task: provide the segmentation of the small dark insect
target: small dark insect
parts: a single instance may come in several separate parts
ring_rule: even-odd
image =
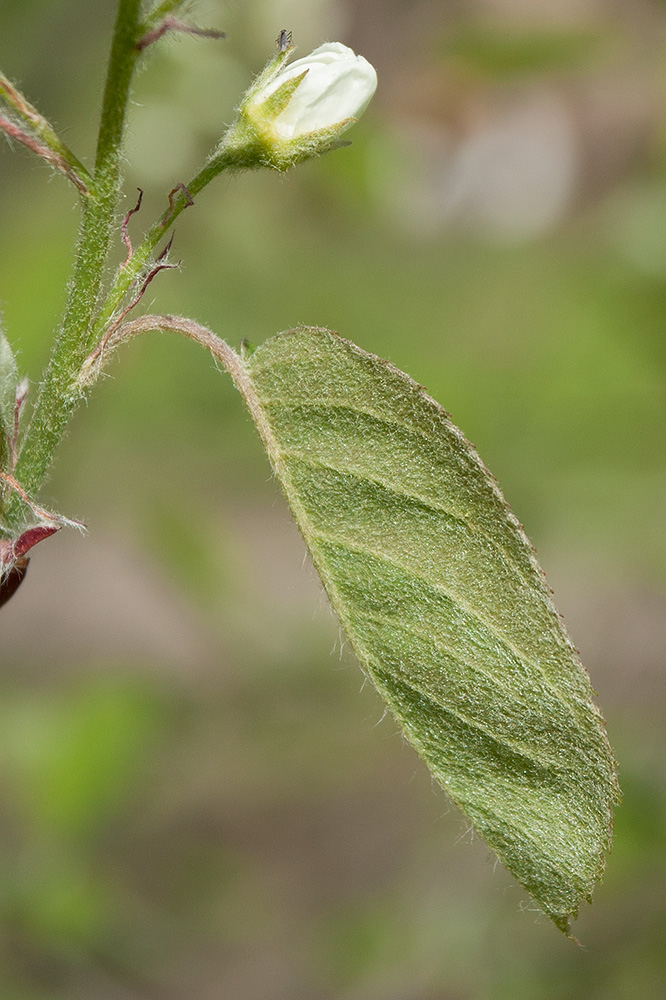
[[[285,52],[292,43],[292,32],[282,28],[276,41],[279,53]]]

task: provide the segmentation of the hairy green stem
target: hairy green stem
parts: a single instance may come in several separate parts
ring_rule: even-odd
[[[94,174],[95,196],[85,200],[76,262],[65,314],[39,393],[30,425],[26,434],[16,468],[16,477],[29,495],[34,495],[43,483],[57,446],[73,413],[91,383],[82,378],[85,359],[108,338],[139,298],[153,267],[158,265],[155,252],[160,241],[192,199],[219,174],[226,170],[252,169],[262,165],[261,152],[238,122],[229,129],[218,147],[204,166],[186,186],[181,184],[169,196],[169,206],[118,270],[102,302],[101,293],[110,237],[118,202],[120,181],[119,160],[131,77],[139,50],[138,41],[145,26],[138,21],[139,0],[119,0],[118,11],[106,85]],[[5,520],[14,528],[20,524],[23,507],[15,495],[9,502]],[[172,4],[166,3],[154,9],[161,12]]]
[[[52,460],[53,453],[80,398],[80,393],[76,389],[76,376],[88,351],[89,336],[102,285],[112,227],[114,222],[120,182],[119,162],[130,84],[138,53],[136,46],[140,0],[119,0],[103,102],[94,173],[95,197],[85,200],[78,242],[75,266],[64,317],[39,393],[32,419],[23,444],[15,475],[29,495],[33,495],[42,483]],[[14,499],[7,513],[12,524],[20,521],[21,505]]]
[[[257,167],[256,159],[248,155],[246,146],[237,145],[232,139],[233,131],[227,141],[223,141],[218,150],[188,184],[175,188],[171,195],[169,207],[155,224],[151,227],[142,241],[133,251],[130,257],[119,269],[90,334],[88,349],[93,349],[111,325],[118,322],[118,315],[122,316],[121,307],[128,294],[146,273],[158,245],[180,214],[192,203],[192,199],[218,175],[225,170],[229,170]]]

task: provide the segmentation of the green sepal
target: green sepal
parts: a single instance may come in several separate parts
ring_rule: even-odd
[[[307,74],[307,69],[300,74],[294,77],[288,79],[272,92],[264,102],[253,105],[252,110],[247,112],[250,117],[258,117],[269,120],[280,114],[288,105],[296,90]]]

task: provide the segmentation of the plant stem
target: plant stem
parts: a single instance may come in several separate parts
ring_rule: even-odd
[[[23,444],[15,475],[29,495],[33,495],[42,483],[71,414],[82,396],[76,386],[76,375],[88,350],[89,334],[100,293],[119,191],[120,177],[119,163],[130,84],[138,53],[135,47],[140,0],[119,0],[103,102],[94,173],[95,196],[85,200],[73,275],[63,321],[40,389],[32,419]],[[21,507],[15,500],[6,514],[14,524],[20,520]]]
[[[192,199],[220,173],[228,169],[238,169],[257,166],[256,162],[243,153],[231,142],[227,144],[223,141],[218,151],[186,186],[181,186],[172,192],[169,207],[155,224],[151,227],[142,241],[133,251],[130,257],[118,270],[103,306],[98,315],[89,337],[88,348],[93,349],[114,321],[127,294],[143,275],[159,243],[181,213],[192,203]]]
[[[263,165],[260,155],[237,125],[230,128],[215,152],[187,186],[179,185],[170,195],[168,208],[117,272],[102,303],[100,296],[120,187],[119,162],[131,76],[139,53],[137,43],[142,27],[138,20],[139,0],[119,0],[117,16],[105,90],[94,174],[94,196],[85,200],[73,277],[65,313],[17,463],[15,475],[29,496],[36,494],[45,478],[56,448],[71,416],[90,384],[81,378],[84,362],[90,353],[119,323],[132,304],[127,305],[128,294],[137,290],[148,274],[157,245],[182,212],[211,180],[224,170],[252,169]],[[20,525],[24,507],[15,494],[8,502],[4,517],[11,528]],[[160,11],[172,5],[168,1],[159,6]]]

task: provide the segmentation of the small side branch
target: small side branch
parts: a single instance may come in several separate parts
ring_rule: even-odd
[[[141,51],[157,41],[170,31],[178,32],[206,38],[221,39],[226,37],[225,32],[214,29],[206,29],[185,23],[173,16],[166,16],[163,20],[145,32],[136,45],[137,50]]]
[[[20,126],[6,118],[0,116],[0,130],[4,131],[9,137],[21,143],[34,153],[42,158],[71,181],[83,196],[91,196],[90,177],[86,174],[86,180],[72,166],[60,152],[46,145],[24,130]]]
[[[20,142],[66,176],[85,197],[94,193],[94,183],[90,174],[74,154],[61,140],[50,123],[29,103],[25,96],[0,72],[0,103],[10,110],[10,116],[0,116],[0,128],[12,138]]]
[[[165,216],[165,224],[170,224],[176,213],[177,209],[176,197],[182,193],[181,203],[184,198],[184,208],[191,207],[194,205],[194,200],[184,183],[180,182],[170,192],[168,197],[169,203],[169,209]]]
[[[87,386],[95,381],[106,360],[117,347],[142,333],[154,331],[172,331],[177,332],[195,341],[208,350],[220,361],[228,372],[235,378],[242,363],[241,358],[220,338],[207,328],[186,318],[170,315],[148,315],[129,321],[110,330],[86,359],[81,369],[80,382]]]
[[[187,208],[194,205],[193,196],[186,185],[180,182],[169,192],[167,208],[158,222],[153,225],[138,247],[132,247],[127,232],[127,225],[130,217],[140,204],[140,199],[135,208],[127,214],[122,229],[123,240],[128,251],[124,264],[118,268],[114,282],[103,307],[97,318],[88,343],[98,347],[106,341],[109,332],[116,329],[139,300],[148,284],[159,271],[171,266],[162,263],[171,246],[173,235],[156,260],[157,267],[151,270],[150,261],[160,240],[177,217]],[[134,296],[129,307],[123,307],[123,303],[136,287],[140,288],[139,294]]]
[[[170,331],[176,332],[196,342],[209,351],[228,373],[245,401],[267,449],[271,462],[276,458],[276,444],[248,375],[242,358],[223,340],[206,327],[187,318],[170,315],[148,315],[126,322],[110,331],[85,360],[80,371],[79,380],[80,389],[84,391],[97,380],[109,355],[121,344],[142,333]]]
[[[150,284],[161,271],[178,268],[179,264],[170,264],[167,258],[173,242],[174,234],[173,234],[151,269],[144,275],[138,291],[134,297],[125,307],[107,330],[85,363],[91,362],[100,357],[108,348],[109,344],[116,344],[114,337],[118,328],[125,318],[136,306],[142,298]],[[131,242],[127,236],[126,243],[129,247],[126,265],[131,258],[132,254]],[[132,214],[130,210],[127,217]]]
[[[143,196],[143,190],[138,188],[138,198],[135,206],[128,211],[125,216],[121,228],[121,236],[127,250],[127,255],[122,267],[126,267],[133,254],[133,247],[128,232],[128,225],[130,220],[133,215],[138,213],[141,207]]]

